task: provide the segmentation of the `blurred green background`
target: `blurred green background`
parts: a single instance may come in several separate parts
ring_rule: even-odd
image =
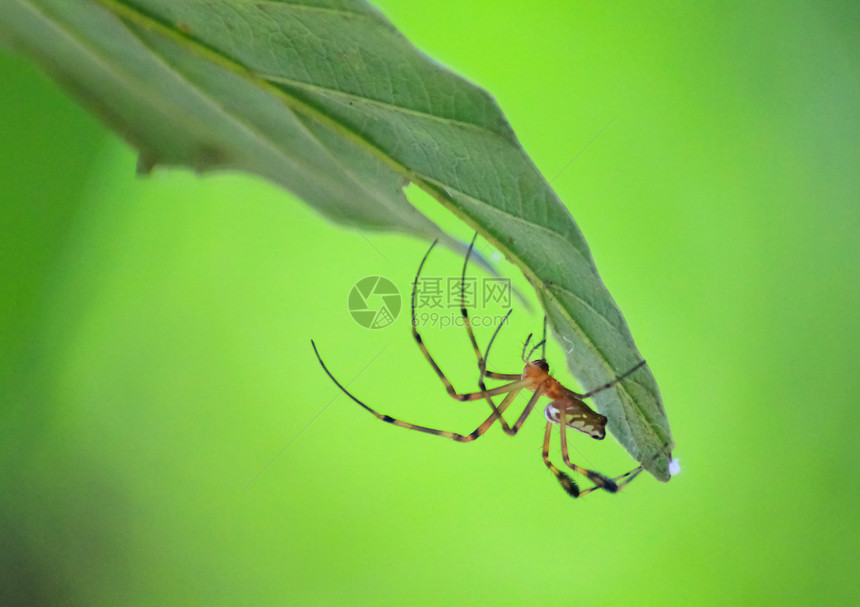
[[[672,3],[432,3],[386,0],[376,4],[419,48],[492,92],[530,155],[549,179],[586,148],[552,183],[589,240],[599,268],[660,384],[683,472],[666,485],[644,475],[617,496],[596,493],[576,502],[565,495],[541,462],[542,422],[532,418],[515,440],[494,432],[467,446],[382,425],[341,395],[319,369],[308,341],[315,338],[332,370],[360,396],[386,413],[428,425],[469,432],[486,414],[485,408],[449,400],[411,339],[404,314],[387,330],[368,331],[351,320],[346,303],[350,286],[367,275],[384,274],[406,292],[426,244],[399,235],[361,234],[327,223],[287,193],[247,176],[163,171],[138,180],[133,152],[21,58],[0,54],[0,578],[2,604],[131,605],[382,605],[386,604],[601,605],[844,605],[858,602],[858,486],[860,236],[860,5],[854,2]],[[471,390],[476,369],[465,335],[456,329],[426,332],[426,339],[458,387]],[[573,437],[573,457],[611,475],[634,465],[616,442]],[[494,356],[499,369],[518,369],[521,339],[541,321],[518,306]],[[410,189],[416,203],[463,239],[470,232]],[[461,259],[442,250],[428,264],[435,275],[457,275]],[[559,347],[548,352],[560,380],[572,384]]]

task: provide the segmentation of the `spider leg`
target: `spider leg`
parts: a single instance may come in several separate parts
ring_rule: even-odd
[[[570,495],[575,498],[580,496],[580,490],[578,484],[567,474],[556,467],[549,459],[549,448],[553,422],[547,421],[546,426],[542,452],[543,461],[547,467],[559,481],[563,489]]]
[[[469,260],[477,238],[477,231],[471,241],[465,257],[461,275],[460,296],[460,309],[469,338],[477,358],[480,372],[482,377],[485,376],[497,379],[519,379],[522,374],[511,374],[499,373],[486,370],[489,350],[500,330],[510,315],[512,310],[510,309],[496,328],[487,347],[486,353],[482,355],[474,334],[471,323],[465,303],[465,284],[466,272]]]
[[[482,359],[479,363],[480,373],[479,383],[485,376],[494,379],[514,380],[521,378],[523,374],[508,374],[495,372],[486,370],[486,366],[488,359],[490,350],[500,330],[511,314],[512,310],[509,310],[497,326],[489,342]]]
[[[532,360],[532,356],[537,349],[541,347],[541,358],[545,360],[546,358],[546,334],[547,322],[546,317],[544,315],[542,335],[542,339],[536,343],[529,351],[528,356],[525,355],[525,350],[533,334],[530,334],[524,345],[523,352],[523,362],[527,363]]]
[[[632,470],[612,479],[616,486],[616,492],[620,491],[625,486],[634,480],[644,469],[641,465]],[[596,485],[581,492],[580,497],[587,494],[602,487]]]
[[[547,421],[543,450],[543,458],[546,465],[559,481],[567,493],[573,497],[582,497],[598,489],[602,489],[615,494],[636,478],[644,469],[641,465],[626,473],[614,478],[609,478],[598,472],[586,469],[574,464],[570,461],[566,439],[566,422],[564,408],[559,408],[559,422],[561,442],[562,458],[568,467],[592,481],[594,485],[584,490],[580,489],[577,483],[568,475],[560,470],[551,463],[548,457],[552,426],[552,422]]]
[[[571,462],[569,455],[568,446],[566,436],[567,423],[565,406],[558,407],[562,458],[566,466],[578,473],[586,477],[594,483],[594,487],[580,493],[579,495],[583,495],[597,488],[601,488],[611,493],[618,492],[618,487],[615,481],[598,472],[581,467]]]
[[[522,427],[525,421],[530,414],[541,395],[541,390],[539,387],[532,396],[521,414],[515,423],[507,434],[514,437]],[[499,388],[510,388],[509,392],[498,408],[503,413],[523,389],[532,385],[528,379],[520,382],[515,382]],[[497,388],[482,392],[490,397],[494,390],[500,390]],[[494,418],[495,413],[484,422],[490,424]]]
[[[535,344],[529,352],[528,357],[524,358],[525,362],[532,360],[532,356],[535,351],[539,348],[543,348],[542,357],[545,357],[545,348],[546,342],[545,338]]]
[[[511,311],[510,309],[503,319],[497,326],[489,342],[483,357],[479,362],[479,375],[478,384],[481,391],[486,394],[487,401],[490,401],[490,406],[495,409],[495,405],[488,390],[484,381],[485,376],[494,379],[521,379],[522,375],[498,373],[486,370],[486,363],[491,348],[500,330],[504,323],[510,315]],[[514,436],[518,430],[510,427],[502,417],[501,419],[502,429],[508,436]],[[517,390],[509,394],[507,398],[514,398],[521,390]]]
[[[522,427],[525,421],[530,414],[539,399],[543,394],[542,390],[539,386],[532,395],[522,413],[512,427],[512,435],[515,435]]]
[[[641,367],[645,365],[647,361],[642,360],[629,370],[616,378],[584,394],[574,393],[578,399],[583,399],[588,398],[611,387],[617,383],[631,375]]]
[[[322,360],[315,344],[312,339],[312,346],[320,364],[325,372],[338,388],[351,399],[377,418],[393,425],[400,427],[450,439],[459,442],[470,442],[478,438],[486,432],[496,420],[513,401],[517,394],[531,383],[529,380],[523,380],[495,388],[487,391],[461,395],[466,400],[480,400],[488,395],[492,396],[507,393],[506,397],[501,404],[485,421],[469,434],[464,434],[431,428],[407,422],[379,412],[363,402],[347,390],[333,375]]]
[[[428,350],[417,329],[416,313],[417,285],[423,267],[430,253],[438,241],[434,241],[422,259],[414,280],[411,297],[411,306],[412,334],[419,348],[445,387],[449,395],[456,400],[461,401],[477,400],[483,398],[487,401],[493,412],[493,419],[499,419],[505,432],[510,433],[510,429],[491,397],[493,393],[482,388],[482,392],[476,393],[458,393],[452,384]],[[479,360],[479,367],[484,363],[468,318],[468,313],[463,302],[463,296],[461,291],[461,310],[470,340],[475,350]],[[506,379],[521,379],[521,374],[509,374],[502,377]],[[465,265],[464,263],[464,272],[461,277],[461,289],[465,284]],[[474,242],[474,237],[466,257],[467,264]]]
[[[547,332],[547,318],[544,314],[542,334],[542,342],[541,340],[542,349],[541,358],[546,360],[546,354]]]
[[[471,343],[478,360],[479,368],[483,374],[486,367],[486,363],[485,359],[482,355],[473,332],[467,309],[465,303],[465,282],[467,266],[477,238],[477,232],[475,232],[465,256],[461,274],[460,289],[460,310],[462,318]]]
[[[529,333],[524,343],[521,356],[521,360],[526,363],[530,360],[526,356],[526,351],[531,341],[533,334]]]

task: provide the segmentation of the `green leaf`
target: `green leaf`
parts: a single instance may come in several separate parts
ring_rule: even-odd
[[[599,277],[585,240],[568,212],[520,146],[492,96],[419,53],[379,12],[359,0],[252,1],[172,0],[4,0],[0,5],[0,40],[30,56],[140,151],[140,169],[146,171],[157,165],[185,165],[197,170],[232,169],[255,173],[284,186],[331,219],[361,229],[397,229],[428,238],[442,237],[451,247],[455,243],[410,204],[402,191],[408,181],[418,185],[487,239],[521,269],[536,291],[554,334],[565,349],[571,371],[584,387],[600,385],[626,371],[641,359],[623,317]],[[656,383],[647,367],[594,398],[597,408],[610,418],[609,429],[639,462],[659,480],[669,480],[668,465],[673,443]]]

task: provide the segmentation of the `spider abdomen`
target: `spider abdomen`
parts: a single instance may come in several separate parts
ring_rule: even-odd
[[[596,439],[603,439],[606,433],[605,428],[608,418],[590,409],[584,402],[569,396],[553,401],[546,406],[544,413],[547,420],[552,423],[559,424],[561,420],[561,412],[563,407],[566,426],[584,433]]]

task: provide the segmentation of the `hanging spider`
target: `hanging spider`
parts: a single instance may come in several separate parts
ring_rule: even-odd
[[[584,394],[567,389],[549,373],[549,367],[545,359],[546,335],[546,319],[544,319],[543,337],[525,354],[532,337],[528,337],[523,347],[522,358],[526,365],[522,373],[509,374],[487,370],[487,358],[491,346],[510,312],[510,310],[496,329],[483,356],[473,332],[465,304],[465,283],[466,269],[475,242],[476,234],[467,251],[461,276],[460,309],[468,335],[477,358],[480,375],[478,392],[458,393],[430,353],[418,331],[415,313],[417,284],[425,263],[436,243],[431,244],[421,261],[413,285],[411,297],[412,334],[418,346],[451,397],[459,401],[486,400],[492,411],[489,417],[468,435],[426,427],[401,420],[375,410],[352,394],[337,380],[325,365],[312,339],[312,346],[322,368],[339,389],[378,419],[402,428],[413,430],[461,442],[470,442],[482,436],[498,419],[505,434],[513,436],[520,430],[541,396],[552,399],[543,412],[547,420],[542,453],[544,463],[557,479],[567,493],[574,497],[580,497],[600,488],[613,494],[633,480],[643,470],[642,465],[616,478],[612,478],[573,463],[569,457],[566,430],[572,428],[599,440],[605,438],[607,418],[591,409],[583,400],[609,388],[631,375],[645,364],[644,360],[614,379]],[[582,490],[568,474],[558,469],[549,459],[549,445],[553,426],[558,426],[560,432],[562,460],[567,467],[590,480],[595,485]],[[513,426],[506,424],[503,414],[519,394],[526,389],[534,392]],[[509,383],[487,389],[483,378],[508,381]],[[497,407],[493,397],[505,394],[504,398]],[[537,348],[541,348],[541,358],[531,360]]]

